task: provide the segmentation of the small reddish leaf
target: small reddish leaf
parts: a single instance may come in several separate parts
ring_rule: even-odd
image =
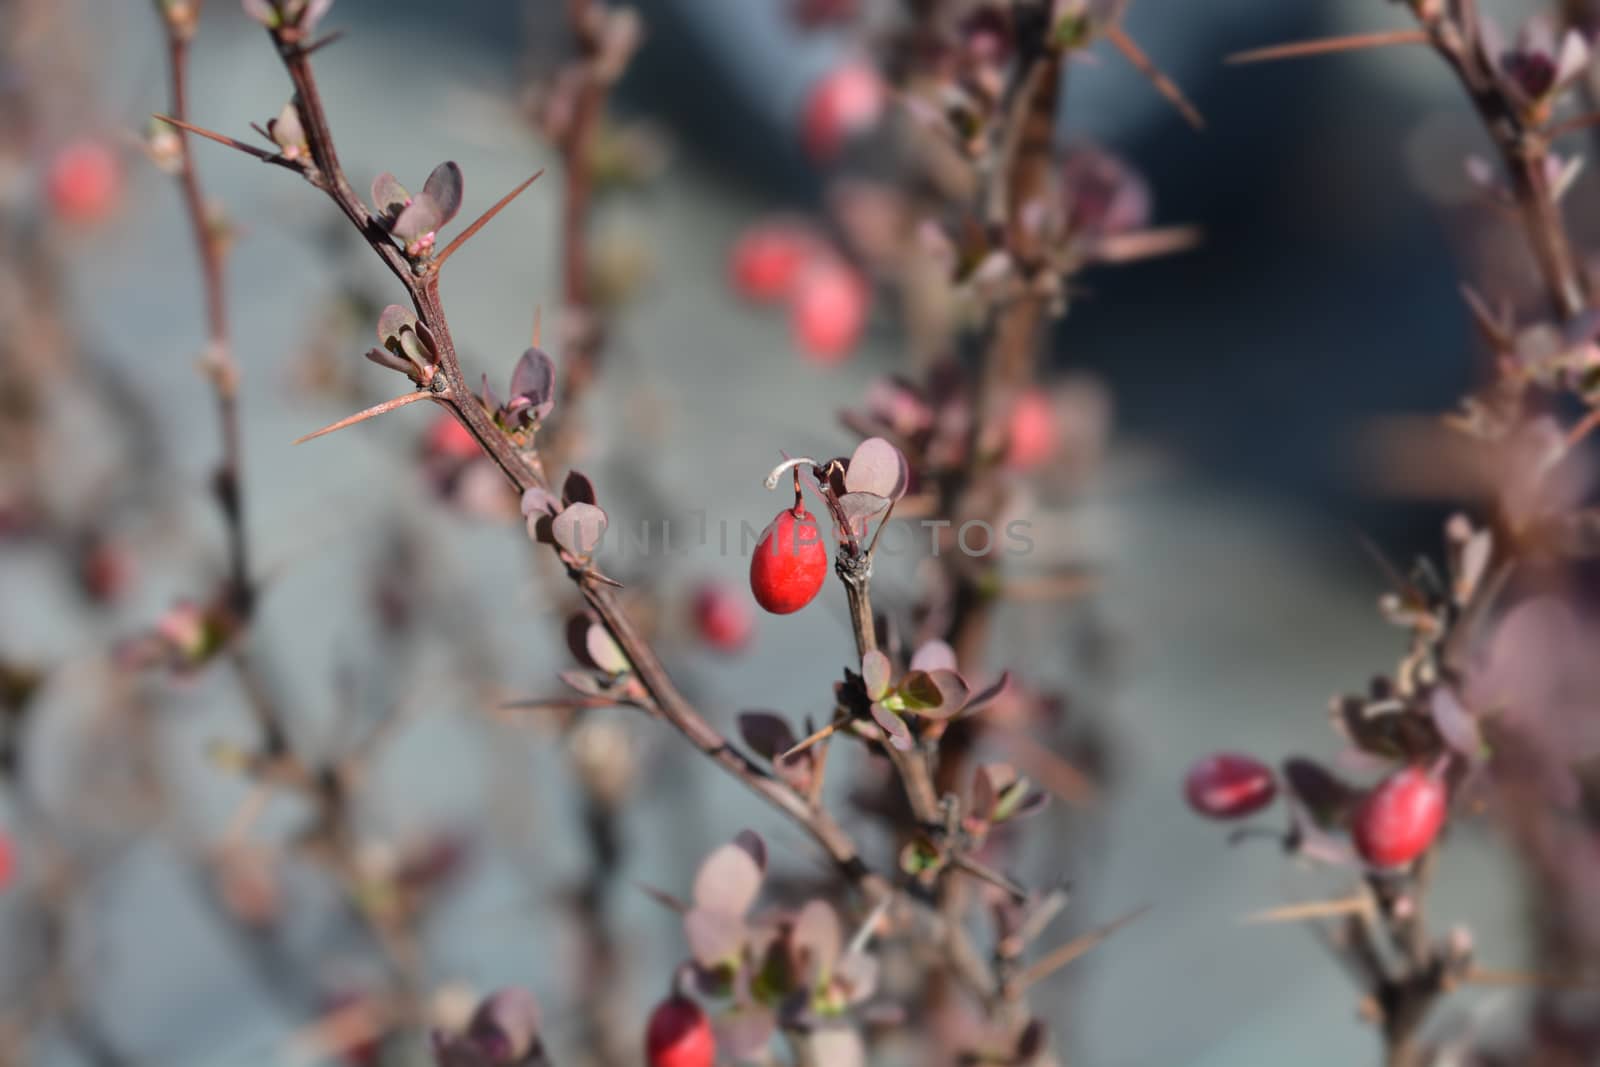
[[[715,967],[737,957],[744,943],[746,928],[741,914],[733,914],[695,906],[684,917],[684,932],[691,952],[697,963],[705,967]]]
[[[889,743],[899,750],[905,751],[912,748],[913,740],[908,726],[900,717],[880,703],[874,702],[871,707],[871,713],[874,720],[883,730]]]
[[[601,543],[607,528],[607,517],[603,510],[593,505],[576,502],[562,510],[552,521],[552,534],[557,544],[573,555],[581,558],[589,556]]]
[[[763,871],[750,852],[736,843],[731,843],[714,850],[700,866],[694,882],[692,897],[697,907],[726,914],[741,916],[747,914],[759,894]]]
[[[385,172],[378,175],[374,180],[371,188],[372,200],[379,216],[391,223],[410,201],[411,195],[392,173]]]
[[[430,174],[425,184],[423,192],[434,204],[440,216],[437,226],[447,225],[459,211],[462,203],[464,182],[461,170],[454,161],[439,164]]]
[[[905,457],[897,447],[881,437],[872,437],[862,442],[852,455],[845,476],[845,487],[849,493],[867,493],[895,501],[904,495],[909,481],[909,471]]]
[[[791,933],[791,942],[804,973],[807,987],[814,989],[830,978],[842,947],[843,935],[837,914],[826,901],[812,900],[803,906],[796,918]]]
[[[862,675],[867,695],[870,700],[877,701],[886,695],[890,689],[892,667],[888,657],[880,651],[874,649],[868,651],[862,658]]]
[[[746,829],[739,832],[735,837],[733,844],[747,853],[755,863],[759,871],[764,875],[767,867],[767,847],[763,838],[753,830]]]
[[[631,666],[625,654],[608,632],[597,622],[588,627],[585,637],[585,646],[588,657],[598,669],[614,675],[626,672]]]
[[[911,669],[924,671],[945,670],[954,671],[958,669],[955,653],[949,644],[941,640],[935,639],[922,644],[915,652],[910,663]]]
[[[593,505],[597,504],[595,489],[591,481],[584,475],[574,470],[569,472],[564,482],[562,492],[562,500],[563,504],[583,503]]]
[[[774,713],[762,711],[746,711],[738,715],[738,728],[745,743],[757,754],[770,761],[792,748],[797,740],[786,720]]]

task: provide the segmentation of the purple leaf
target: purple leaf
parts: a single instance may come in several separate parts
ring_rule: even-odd
[[[479,1005],[468,1026],[467,1037],[489,1064],[507,1066],[530,1061],[540,1043],[541,1014],[537,1000],[531,992],[518,987],[511,987],[492,994]]]
[[[587,657],[599,669],[613,675],[620,674],[630,669],[630,664],[626,656],[605,628],[597,623],[593,623],[588,627],[585,637],[585,646]]]
[[[874,702],[871,707],[872,717],[885,733],[889,743],[901,751],[909,751],[913,745],[913,740],[908,726],[900,717],[880,703]]]
[[[438,205],[426,194],[418,194],[412,198],[409,204],[400,211],[391,224],[391,231],[409,246],[427,235],[435,232],[442,223],[442,213]]]
[[[439,164],[430,174],[425,184],[423,192],[435,205],[440,217],[436,227],[448,224],[459,212],[462,202],[464,182],[460,168],[454,161]]]
[[[886,510],[889,504],[888,499],[874,494],[862,492],[850,492],[838,497],[840,508],[852,533],[858,537],[864,535],[869,521]]]
[[[742,738],[753,751],[769,761],[774,759],[793,746],[798,741],[786,720],[774,713],[762,711],[746,711],[738,715],[738,727]]]
[[[705,967],[714,967],[737,957],[744,944],[746,930],[742,914],[734,914],[702,907],[694,907],[684,917],[684,933],[692,954],[697,963]]]
[[[791,942],[805,976],[807,988],[815,989],[830,978],[842,947],[842,932],[837,914],[829,904],[821,900],[812,900],[803,906],[796,918],[791,933]]]
[[[331,8],[333,0],[307,0],[301,14],[298,25],[300,29],[307,33],[314,31],[315,27],[326,15]]]
[[[1473,764],[1481,763],[1486,756],[1486,748],[1477,720],[1463,705],[1453,690],[1449,686],[1440,685],[1433,689],[1429,702],[1432,719],[1441,736],[1450,747]]]
[[[770,1043],[778,1028],[777,1018],[773,1010],[752,1002],[717,1016],[712,1022],[718,1048],[736,1060],[747,1061],[758,1059]]]
[[[403,373],[410,374],[415,368],[413,363],[397,354],[381,348],[371,348],[365,354],[367,359],[383,367]]]
[[[1282,763],[1283,778],[1292,798],[1296,800],[1301,810],[1319,827],[1330,828],[1344,824],[1360,800],[1360,793],[1315,761],[1302,757],[1291,757]]]
[[[557,544],[573,555],[581,558],[589,556],[602,542],[608,523],[607,516],[603,510],[593,505],[576,502],[562,510],[552,521],[552,534]]]
[[[711,853],[699,868],[694,882],[692,897],[697,907],[726,914],[744,916],[754,904],[761,888],[762,870],[750,852],[735,842],[721,846]]]
[[[875,649],[867,652],[862,658],[862,675],[869,700],[877,701],[886,695],[890,689],[892,667],[888,658],[884,653]]]
[[[808,1049],[808,1057],[804,1062],[824,1064],[828,1067],[865,1067],[866,1061],[865,1049],[857,1030],[848,1026],[838,1025],[812,1031],[805,1039]]]
[[[902,681],[898,690],[909,711],[930,718],[948,718],[958,713],[965,704],[968,693],[967,685],[955,671],[944,669],[929,671],[912,670]]]
[[[925,643],[918,648],[911,659],[910,669],[923,671],[946,670],[954,671],[958,669],[956,655],[950,645],[942,640],[934,639]]]
[[[385,172],[378,175],[374,180],[371,187],[372,198],[377,214],[387,222],[392,222],[411,201],[411,195],[392,173]]]
[[[270,137],[282,150],[303,149],[306,145],[306,138],[297,108],[292,100],[285,105],[276,118],[268,121],[267,128]]]
[[[855,1004],[873,995],[877,987],[880,971],[877,958],[865,952],[858,951],[846,953],[835,967],[833,976],[835,984],[843,988],[850,1003]]]
[[[377,326],[377,335],[380,343],[387,347],[399,343],[399,338],[403,330],[408,328],[414,330],[418,325],[418,318],[412,310],[398,305],[392,304],[385,307],[380,316]]]
[[[746,829],[739,832],[735,837],[733,844],[747,853],[755,863],[759,871],[764,875],[767,867],[767,847],[763,838],[753,830]]]
[[[849,493],[868,493],[896,502],[905,492],[910,478],[907,463],[899,449],[883,438],[873,437],[862,442],[852,455],[845,476],[845,487]]]
[[[596,494],[592,482],[584,475],[573,469],[568,475],[563,484],[562,495],[563,504],[582,503],[593,505],[597,504]]]
[[[530,347],[520,357],[511,375],[509,410],[524,412],[523,419],[527,421],[542,419],[548,415],[554,404],[555,369],[552,359],[538,347]]]
[[[531,517],[537,514],[554,515],[560,511],[560,504],[551,493],[542,488],[534,487],[525,491],[521,498],[521,511],[526,516]]]
[[[970,697],[963,709],[964,713],[972,714],[980,711],[989,704],[1004,691],[1009,682],[1009,673],[1005,672],[994,683]]]
[[[276,5],[270,0],[242,0],[242,9],[247,16],[268,28],[275,28],[281,23],[281,16]]]

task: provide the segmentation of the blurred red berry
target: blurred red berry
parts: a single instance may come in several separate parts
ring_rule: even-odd
[[[709,582],[697,588],[692,601],[692,613],[695,630],[702,641],[712,648],[722,652],[734,652],[743,647],[751,637],[754,627],[754,618],[746,601],[722,584]]]
[[[114,542],[100,540],[87,547],[79,561],[79,580],[85,595],[97,604],[108,604],[120,599],[130,585],[133,572],[132,559],[128,552]]]
[[[811,265],[800,277],[793,295],[790,311],[792,332],[796,343],[807,356],[817,363],[834,364],[847,357],[859,341],[865,325],[870,295],[867,284],[853,268],[832,257]]]
[[[439,412],[425,431],[424,448],[427,454],[458,460],[468,460],[476,458],[483,453],[481,447],[468,429],[457,419],[447,412]]]
[[[802,507],[781,511],[762,533],[751,560],[750,583],[755,599],[766,610],[774,614],[790,614],[806,606],[819,592],[826,578],[827,558],[821,532],[811,514]]]
[[[835,158],[848,141],[874,127],[881,117],[887,98],[887,90],[879,75],[872,67],[857,61],[849,61],[824,74],[812,87],[807,99],[802,120],[802,140],[807,153],[815,162],[828,162]]]
[[[1016,469],[1030,469],[1052,458],[1059,448],[1060,437],[1054,403],[1046,390],[1031,388],[1020,394],[1013,405],[1009,426],[1010,434],[1006,457],[1007,464]]]
[[[97,139],[82,139],[63,146],[49,161],[46,179],[46,190],[51,207],[58,218],[73,225],[92,225],[103,221],[114,212],[120,199],[122,184],[122,162],[113,148]]]
[[[673,996],[657,1006],[648,1023],[645,1041],[648,1067],[712,1067],[716,1053],[715,1039],[708,1017],[696,1002],[684,996]]]
[[[1356,811],[1352,827],[1352,836],[1357,851],[1368,864],[1378,867],[1395,867],[1409,864],[1430,848],[1447,819],[1448,793],[1446,784],[1421,767],[1411,767],[1396,773],[1371,791]]]
[[[10,838],[4,832],[0,830],[0,892],[7,890],[11,885],[15,871],[15,860],[13,848]]]
[[[806,263],[816,255],[819,245],[817,237],[803,226],[793,222],[760,222],[746,229],[734,246],[730,262],[730,277],[735,291],[746,298],[758,301],[774,301],[789,294]]]
[[[1250,756],[1231,753],[1218,753],[1201,760],[1190,769],[1185,782],[1185,795],[1191,807],[1199,814],[1216,819],[1240,818],[1255,813],[1270,804],[1276,795],[1276,781],[1271,768]]]

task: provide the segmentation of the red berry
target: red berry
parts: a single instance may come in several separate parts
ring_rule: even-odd
[[[782,298],[792,290],[806,263],[817,254],[819,243],[815,235],[799,224],[786,221],[760,223],[748,228],[735,244],[730,259],[730,274],[733,287],[741,296],[758,301],[770,301]]]
[[[812,88],[806,102],[802,123],[802,135],[805,149],[814,161],[824,162],[834,159],[848,140],[874,126],[883,112],[887,96],[883,82],[875,70],[860,62],[847,62],[822,76]]]
[[[692,612],[695,628],[701,640],[711,647],[722,652],[735,652],[749,640],[754,627],[754,619],[748,608],[748,603],[721,584],[707,582],[694,593]]]
[[[1356,811],[1352,827],[1352,836],[1357,851],[1368,864],[1378,867],[1396,867],[1408,864],[1428,850],[1445,822],[1448,806],[1447,786],[1423,768],[1411,767],[1398,772],[1372,790]]]
[[[706,1014],[695,1001],[683,996],[673,996],[657,1006],[649,1021],[645,1038],[648,1067],[712,1067],[716,1051],[714,1034]]]
[[[112,148],[98,140],[84,139],[67,144],[50,160],[46,177],[46,191],[53,210],[60,219],[73,225],[89,225],[103,221],[116,209],[122,185],[122,167],[120,159]]]
[[[802,507],[782,511],[762,533],[751,560],[750,581],[755,600],[767,611],[776,614],[788,614],[800,610],[816,596],[825,581],[827,569],[827,557],[820,530],[813,516]]]
[[[1219,753],[1202,759],[1190,769],[1185,782],[1185,795],[1191,807],[1199,814],[1215,819],[1229,819],[1243,817],[1254,813],[1269,805],[1276,795],[1276,781],[1271,768],[1250,756],[1231,753]]]
[[[469,430],[458,420],[447,412],[440,412],[427,428],[424,440],[424,449],[427,454],[458,460],[471,460],[482,454],[482,449]]]
[[[814,361],[825,364],[835,363],[848,356],[859,340],[864,327],[868,308],[869,293],[866,283],[849,265],[837,260],[829,259],[813,265],[799,278],[791,306],[791,324],[796,343]]]
[[[1013,406],[1010,421],[1010,436],[1006,459],[1010,466],[1020,469],[1031,468],[1051,458],[1058,449],[1059,441],[1054,404],[1048,394],[1040,389],[1029,389],[1019,395]]]

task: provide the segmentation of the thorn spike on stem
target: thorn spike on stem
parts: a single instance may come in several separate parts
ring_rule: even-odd
[[[836,721],[827,724],[779,755],[777,762],[786,761],[810,748],[824,740],[836,732],[840,724]]]
[[[540,177],[545,171],[541,168],[504,196],[487,210],[447,245],[445,249],[433,258],[431,266],[436,273],[452,255],[501,211]]]
[[[1144,905],[1123,916],[1086,933],[1051,952],[1027,969],[1020,978],[1018,987],[1024,989],[1041,981],[1102,943],[1117,931],[1141,917],[1150,910],[1150,905]]]
[[[1205,119],[1174,81],[1157,67],[1153,61],[1118,23],[1113,22],[1106,31],[1106,36],[1129,63],[1149,80],[1159,93],[1171,103],[1194,129],[1203,130],[1206,126]]]
[[[292,445],[298,445],[329,434],[421,400],[435,399],[437,394],[425,391],[414,391],[380,403],[292,441]]]
[[[274,154],[216,132],[164,114],[155,113],[153,117],[180,129],[195,134],[263,160],[270,160],[275,158]]]
[[[1417,29],[1400,29],[1332,37],[1260,47],[1232,54],[1223,61],[1230,66],[1353,51],[1404,44],[1426,44],[1428,39],[1425,31]]]
[[[531,335],[532,346],[536,348],[541,348],[542,316],[542,305],[536,305],[533,318],[532,337]]]

